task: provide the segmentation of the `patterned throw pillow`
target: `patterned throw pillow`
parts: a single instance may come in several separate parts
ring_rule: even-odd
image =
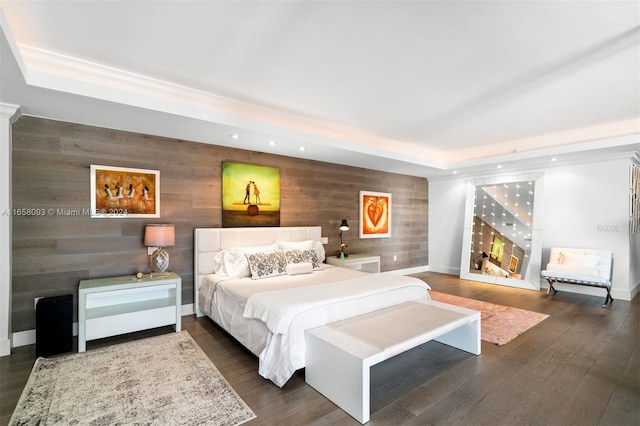
[[[291,250],[299,250],[314,249],[317,255],[319,262],[322,263],[325,259],[325,251],[324,247],[320,241],[310,240],[298,242],[290,242],[280,241],[276,242],[277,246],[282,249],[286,251]]]
[[[284,255],[288,264],[305,263],[312,263],[312,270],[322,270],[322,265],[318,258],[316,251],[313,249],[306,249],[304,250],[294,249],[284,251]]]
[[[282,251],[278,250],[273,252],[251,253],[246,255],[251,272],[251,276],[254,280],[277,276],[286,274],[287,261]]]

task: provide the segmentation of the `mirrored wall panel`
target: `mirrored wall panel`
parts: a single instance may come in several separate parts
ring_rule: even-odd
[[[543,190],[541,176],[525,175],[509,178],[498,178],[477,180],[469,184],[461,269],[461,277],[473,280],[529,288],[539,288],[539,265],[541,254],[541,228],[536,220],[537,213],[542,211],[537,204],[542,202],[540,195]],[[533,272],[537,271],[537,278],[532,273],[531,263],[536,263]]]
[[[531,249],[534,197],[535,181],[522,181],[501,184],[479,185],[475,187],[473,223],[472,227],[471,262],[469,269],[471,273],[494,275],[507,278],[522,279],[521,271],[526,269],[525,265],[529,259]]]

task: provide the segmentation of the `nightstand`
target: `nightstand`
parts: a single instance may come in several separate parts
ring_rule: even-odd
[[[146,274],[138,280],[135,276],[128,276],[83,280],[79,282],[78,303],[78,352],[84,352],[86,348],[86,341],[173,324],[176,332],[181,330],[181,277],[174,273]]]
[[[326,263],[335,266],[343,267],[356,270],[360,270],[364,272],[376,273],[380,273],[380,256],[369,254],[351,254],[343,259],[333,256],[325,258]]]

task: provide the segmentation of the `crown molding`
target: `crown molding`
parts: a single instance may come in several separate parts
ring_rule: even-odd
[[[452,152],[372,135],[359,129],[229,98],[120,69],[64,55],[24,44],[18,43],[19,61],[24,64],[24,76],[27,84],[44,88],[175,115],[206,122],[240,128],[322,146],[345,149],[357,153],[373,155],[445,171],[454,169],[494,164],[498,161],[516,161],[548,155],[574,152],[580,149],[595,149],[611,147],[610,140],[617,137],[640,134],[640,122],[639,118],[516,140],[504,141]]]
[[[19,50],[26,69],[25,79],[29,85],[76,94],[206,121],[244,128],[254,131],[282,134],[283,130],[293,138],[304,139],[326,146],[345,148],[346,141],[351,151],[370,154],[380,152],[389,158],[415,162],[417,158],[428,167],[443,167],[439,161],[446,153],[441,150],[417,146],[411,143],[381,137],[344,125],[237,100],[120,69],[18,43]]]
[[[498,143],[490,144],[475,148],[457,151],[448,155],[446,162],[451,164],[462,163],[488,157],[513,154],[520,154],[524,155],[546,149],[557,149],[561,151],[568,148],[573,151],[576,147],[571,145],[595,141],[605,141],[616,137],[640,134],[640,117],[627,120],[603,124],[527,138],[505,141]]]
[[[16,121],[21,115],[20,105],[9,104],[7,103],[0,103],[0,119],[8,119],[12,123]]]

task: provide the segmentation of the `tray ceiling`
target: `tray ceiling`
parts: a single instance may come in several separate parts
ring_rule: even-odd
[[[0,101],[21,105],[22,113],[260,151],[435,178],[461,172],[547,164],[552,157],[568,162],[640,149],[640,3],[627,1],[590,2],[400,1],[361,2],[253,1],[117,1],[4,1],[0,1],[3,34]]]

